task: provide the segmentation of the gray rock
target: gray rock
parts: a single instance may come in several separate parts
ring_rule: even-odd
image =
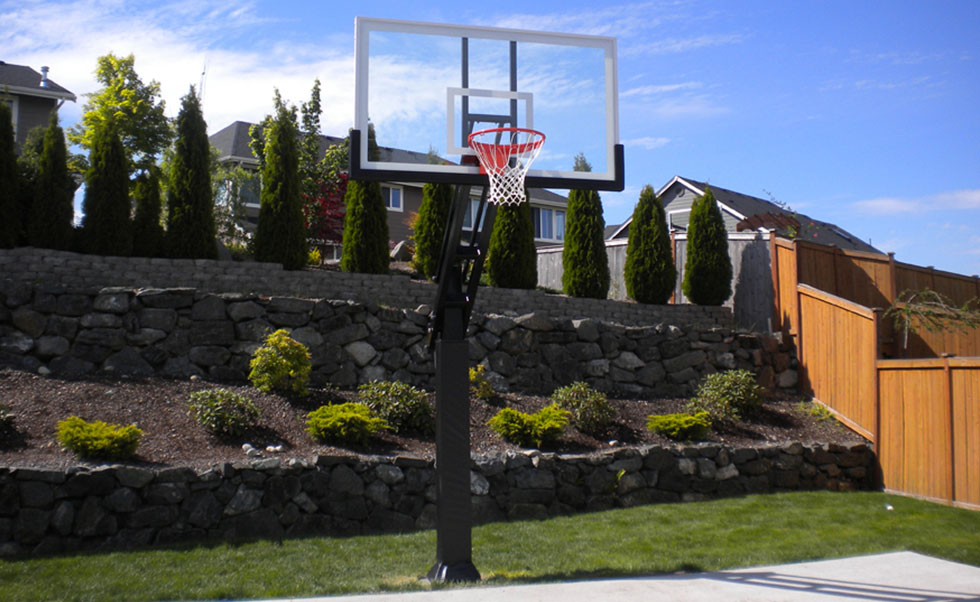
[[[323,344],[324,340],[323,336],[313,327],[304,327],[293,330],[290,336],[295,340],[305,345],[308,349],[312,349]]]
[[[213,346],[199,346],[190,348],[189,359],[196,364],[203,366],[213,366],[225,364],[231,358],[231,354],[226,347],[211,345]]]
[[[572,324],[577,336],[578,340],[586,342],[595,342],[599,340],[600,336],[598,325],[598,322],[592,319],[581,319],[577,320],[573,320]]]
[[[778,374],[777,379],[777,385],[779,388],[788,389],[796,387],[799,382],[799,376],[797,370],[786,370]]]
[[[72,503],[66,500],[59,503],[56,507],[50,521],[50,527],[57,533],[62,536],[67,536],[71,534],[74,526],[75,511]]]
[[[209,490],[192,495],[185,503],[182,509],[186,515],[188,523],[196,527],[205,528],[213,528],[221,519],[223,512],[222,506],[218,501],[216,497]]]
[[[123,320],[121,316],[110,313],[89,313],[84,315],[80,319],[80,325],[84,328],[119,328],[123,326]]]
[[[364,497],[373,502],[377,505],[384,508],[391,508],[390,490],[388,486],[380,480],[376,480],[371,483],[364,489]]]
[[[117,314],[122,314],[129,311],[129,294],[124,292],[114,292],[110,293],[102,293],[95,297],[93,304],[93,309],[100,312],[107,312]]]
[[[142,347],[149,346],[166,338],[167,334],[165,331],[151,328],[141,328],[135,332],[127,332],[126,339],[129,344]]]
[[[120,351],[108,357],[103,363],[102,368],[105,370],[110,370],[120,374],[144,376],[148,376],[154,373],[153,367],[132,347],[125,347]]]
[[[255,511],[261,507],[262,494],[262,490],[251,489],[242,484],[237,490],[234,496],[224,508],[224,516],[235,516]]]
[[[342,464],[335,467],[331,472],[329,484],[329,489],[335,492],[352,495],[359,496],[364,493],[364,484],[362,480],[352,469]]]
[[[625,370],[635,370],[644,367],[645,363],[634,353],[630,351],[622,351],[619,355],[613,362],[614,365]]]
[[[7,335],[0,337],[0,353],[10,353],[18,355],[24,355],[34,348],[35,342],[33,338],[21,332],[15,331]]]
[[[267,308],[267,312],[298,313],[311,313],[316,303],[312,300],[289,297],[272,297],[269,301]]]
[[[195,321],[190,331],[189,344],[201,346],[220,345],[226,346],[235,343],[236,338],[235,326],[226,320],[218,320],[214,321]]]
[[[18,329],[32,338],[36,338],[41,336],[45,332],[47,324],[47,318],[45,315],[30,309],[23,308],[12,311],[11,318],[12,324]]]
[[[16,542],[26,545],[36,544],[41,540],[48,529],[50,523],[51,515],[50,511],[31,508],[24,508],[18,514],[14,521],[13,530],[13,536]]]
[[[93,304],[93,300],[88,295],[74,294],[64,294],[59,296],[57,302],[56,313],[62,316],[80,316],[91,311]]]
[[[548,332],[553,330],[555,326],[553,321],[549,318],[546,312],[535,312],[520,316],[514,320],[517,325],[529,330],[539,332]]]
[[[149,328],[166,332],[170,332],[175,328],[177,320],[177,312],[171,309],[143,308],[138,315],[139,324],[143,328]]]
[[[104,501],[105,507],[113,512],[126,513],[133,512],[139,508],[141,504],[140,496],[132,488],[124,487],[116,490],[106,497]]]
[[[484,329],[499,337],[509,330],[515,327],[516,323],[513,319],[501,316],[496,316],[487,320],[483,325]]]
[[[136,297],[145,307],[175,309],[189,307],[194,303],[194,289],[187,289],[173,288],[164,290],[158,289],[144,289],[136,293]]]
[[[188,488],[186,484],[182,483],[174,483],[156,483],[149,485],[143,489],[143,497],[148,503],[156,505],[164,505],[180,503],[188,494]]]
[[[399,467],[387,464],[380,464],[375,469],[375,473],[380,480],[386,484],[391,485],[395,485],[404,481],[405,479],[404,471]]]
[[[34,352],[37,356],[45,359],[66,354],[70,348],[70,343],[66,338],[59,336],[42,336],[36,340],[36,344]]]
[[[226,305],[224,300],[215,295],[207,295],[192,305],[191,312],[191,319],[196,321],[201,320],[211,321],[214,320],[223,320],[226,316]]]
[[[226,307],[227,314],[234,322],[240,322],[255,319],[264,315],[265,311],[261,305],[252,301],[245,301],[243,302],[231,303]]]
[[[49,508],[54,500],[54,489],[50,484],[42,482],[32,481],[26,481],[20,484],[20,502],[22,506],[36,508]]]
[[[300,509],[309,514],[316,512],[319,509],[317,505],[306,492],[299,492],[292,500]]]
[[[139,489],[150,483],[154,478],[154,473],[150,470],[138,467],[124,466],[115,467],[115,476],[119,483],[125,487]]]
[[[479,496],[483,496],[488,495],[490,488],[490,483],[484,476],[474,471],[470,471],[470,490],[472,495]]]
[[[97,497],[91,496],[85,499],[75,518],[74,529],[74,534],[81,537],[100,536],[114,535],[118,528],[116,518],[105,511],[101,503]]]
[[[377,354],[375,348],[368,343],[363,341],[355,341],[343,347],[359,367],[365,366],[372,362]]]

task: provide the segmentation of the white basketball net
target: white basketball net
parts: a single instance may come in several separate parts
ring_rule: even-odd
[[[481,165],[481,171],[486,173],[489,178],[488,202],[499,204],[519,204],[526,200],[524,187],[525,177],[531,164],[538,155],[545,139],[544,134],[533,130],[518,128],[494,128],[474,132],[468,137],[469,147],[476,153]]]

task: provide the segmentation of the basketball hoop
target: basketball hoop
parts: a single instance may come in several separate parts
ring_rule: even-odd
[[[525,201],[524,182],[528,169],[539,153],[545,139],[545,134],[534,130],[522,128],[492,128],[474,132],[468,136],[469,147],[474,151],[479,159],[482,173],[486,173],[489,178],[489,188],[488,201],[497,204],[518,204]]]

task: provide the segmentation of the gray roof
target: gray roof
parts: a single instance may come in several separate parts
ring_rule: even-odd
[[[766,214],[783,215],[794,218],[801,224],[800,238],[814,243],[836,246],[841,249],[875,253],[882,252],[854,235],[834,224],[814,219],[806,215],[795,212],[787,206],[782,206],[776,203],[723,188],[719,186],[687,178],[676,176],[658,192],[658,196],[663,195],[671,185],[678,184],[686,187],[697,194],[703,194],[706,187],[710,187],[717,203],[722,205],[745,218]],[[628,235],[629,219],[606,238],[622,238]],[[789,232],[777,229],[777,233],[787,236]]]
[[[0,91],[7,91],[17,94],[50,98],[60,98],[75,101],[77,96],[49,78],[42,87],[42,74],[27,66],[10,64],[0,61]]]

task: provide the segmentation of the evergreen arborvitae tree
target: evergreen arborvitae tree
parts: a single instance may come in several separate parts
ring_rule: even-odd
[[[89,169],[86,176],[86,189],[83,204],[84,216],[82,224],[83,248],[88,252],[103,255],[128,256],[132,249],[132,229],[127,156],[120,139],[111,126],[111,124],[97,129],[93,138]]]
[[[426,184],[423,189],[423,197],[414,229],[415,250],[413,260],[413,267],[425,277],[430,279],[435,275],[439,261],[439,255],[453,196],[453,187],[447,184]]]
[[[487,261],[489,265],[487,271],[490,282],[493,286],[506,288],[533,289],[537,286],[537,261],[531,208],[528,202],[517,204],[504,204],[498,208],[490,240]]]
[[[564,244],[562,259],[563,266],[562,281],[564,291],[568,296],[595,298],[603,299],[607,297],[610,284],[610,274],[604,240],[605,225],[602,205],[599,193],[593,190],[571,190],[568,199]],[[591,171],[591,167],[580,153],[575,159],[575,171]]]
[[[182,100],[182,105],[176,121],[176,139],[167,190],[167,243],[169,255],[176,258],[217,259],[216,229],[211,182],[211,148],[207,136],[206,125],[195,90],[192,86],[190,90]]]
[[[348,272],[383,274],[388,272],[389,254],[387,214],[379,182],[348,181],[345,199],[346,211],[342,244],[341,269]]]
[[[17,196],[20,186],[14,148],[14,134],[11,108],[4,102],[0,102],[0,216],[4,216],[0,221],[0,248],[11,248],[17,245],[19,235],[17,226],[20,220],[19,202]]]
[[[697,198],[692,206],[688,230],[687,251],[682,288],[684,294],[692,304],[721,306],[731,295],[731,282],[733,274],[728,248],[727,234],[722,216],[710,188],[706,187],[704,195]]]
[[[286,270],[299,270],[306,264],[307,248],[306,232],[301,202],[297,116],[295,107],[287,107],[276,90],[275,101],[275,114],[263,132],[265,142],[264,151],[265,161],[262,170],[262,185],[258,223],[254,241],[256,260],[281,263]]]
[[[156,169],[151,169],[139,175],[134,185],[134,192],[135,210],[133,224],[133,255],[141,257],[157,257],[163,255],[164,233],[160,220],[162,204],[159,179]]]
[[[640,303],[653,304],[666,304],[672,295],[676,282],[677,273],[671,250],[671,245],[663,205],[651,186],[646,185],[642,190],[630,222],[624,274],[626,288],[628,296]]]
[[[68,170],[65,137],[62,129],[59,125],[57,113],[52,111],[48,127],[45,131],[36,184],[33,191],[33,202],[26,223],[29,243],[34,246],[57,249],[65,249],[70,247],[73,234],[73,200],[75,187]]]

